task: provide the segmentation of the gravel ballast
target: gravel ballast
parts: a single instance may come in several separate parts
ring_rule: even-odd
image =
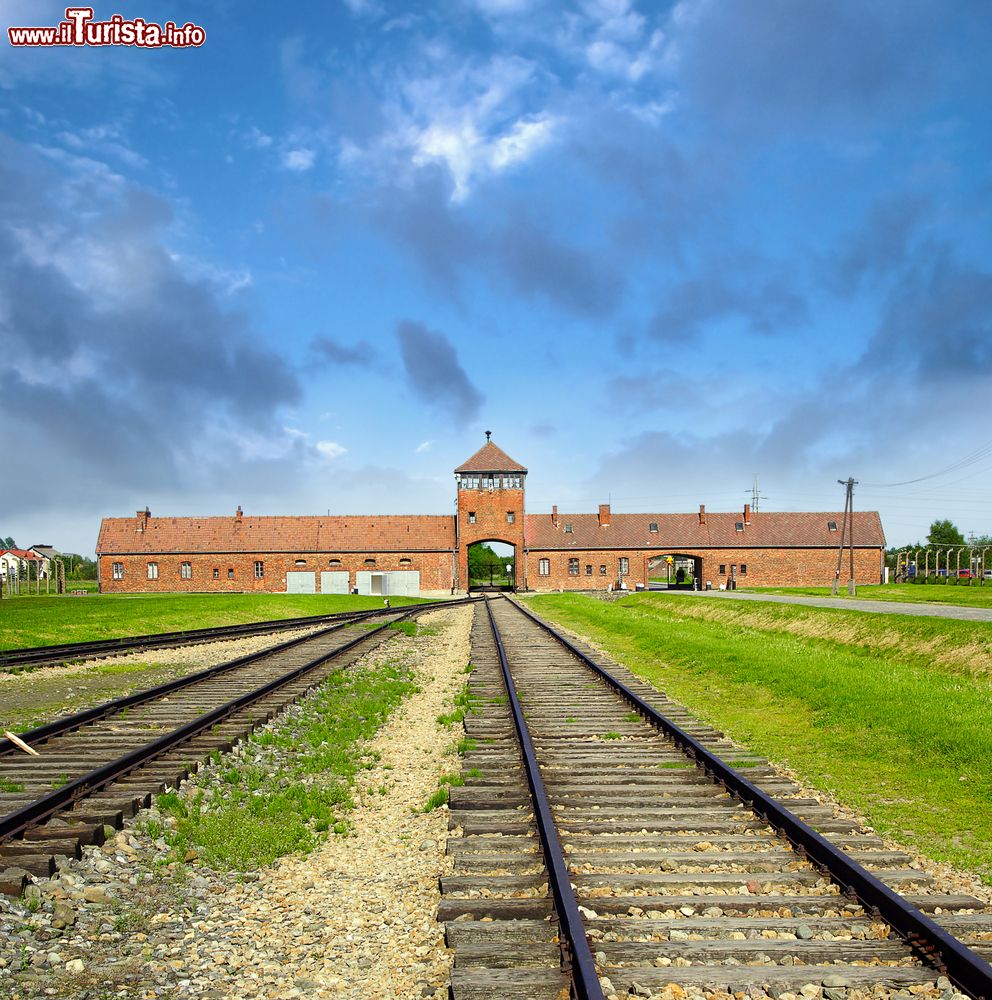
[[[419,616],[427,630],[414,638],[398,632],[357,664],[363,667],[399,658],[412,670],[420,690],[410,695],[368,745],[370,768],[359,773],[347,836],[332,835],[307,857],[289,856],[255,873],[214,872],[191,854],[187,863],[168,863],[170,846],[159,830],[173,821],[153,808],[99,848],[87,848],[82,861],[63,861],[56,877],[31,885],[24,900],[0,900],[0,994],[18,998],[53,996],[171,998],[412,997],[444,995],[451,962],[436,918],[439,876],[446,871],[447,810],[421,812],[443,773],[458,768],[451,749],[460,733],[437,723],[465,682],[472,610],[463,606]],[[220,781],[225,764],[205,769],[197,781]]]

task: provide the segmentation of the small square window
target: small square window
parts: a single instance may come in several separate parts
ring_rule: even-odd
[[[747,564],[741,564],[740,567],[740,571],[741,575],[746,575],[747,573]]]
[[[150,580],[154,580],[158,579],[158,571],[159,567],[157,562],[147,562],[147,578]]]
[[[124,578],[124,564],[120,562],[113,563],[112,571],[113,579],[119,580]]]
[[[233,567],[229,567],[227,573],[228,579],[232,579],[233,580],[235,575]]]
[[[657,533],[659,529],[657,522],[651,522],[649,525],[649,532],[653,533]]]
[[[837,521],[828,521],[827,524],[828,530],[832,532],[836,532],[838,530]]]
[[[565,523],[564,528],[564,533],[573,533],[573,523]]]
[[[721,575],[725,575],[726,573],[726,564],[720,564],[719,567],[719,574]]]
[[[506,514],[506,519],[507,523],[515,523],[515,513],[512,511],[508,511]]]
[[[592,564],[586,564],[585,570],[586,576],[593,575],[593,568]]]
[[[607,565],[605,564],[601,564],[600,567],[600,575],[604,577],[607,573]]]
[[[735,522],[735,530],[738,532],[744,532],[744,523],[740,521]]]
[[[468,523],[472,524],[476,524],[476,512],[472,511],[469,511],[468,516]]]
[[[182,579],[192,579],[192,567],[191,563],[187,561],[182,561],[180,569]]]

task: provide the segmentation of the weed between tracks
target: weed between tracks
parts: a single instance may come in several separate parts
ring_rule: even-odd
[[[353,805],[351,790],[359,770],[371,768],[378,758],[364,746],[406,696],[418,690],[409,667],[393,660],[372,667],[336,672],[280,725],[252,736],[234,759],[214,756],[213,781],[194,781],[181,792],[169,792],[158,797],[159,810],[176,818],[177,828],[166,833],[174,858],[181,860],[194,852],[219,868],[254,869],[294,851],[310,851],[328,831],[347,833],[347,812]]]
[[[992,678],[985,672],[938,660],[931,650],[938,639],[959,650],[973,643],[989,647],[992,628],[958,621],[881,619],[863,613],[737,603],[704,610],[700,598],[640,595],[609,604],[575,595],[554,595],[528,600],[538,613],[586,635],[634,671],[751,750],[787,764],[810,783],[863,813],[877,830],[938,859],[976,872],[992,885],[992,776],[987,765],[992,756]]]

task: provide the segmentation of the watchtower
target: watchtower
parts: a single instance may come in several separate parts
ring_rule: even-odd
[[[491,441],[491,431],[486,431],[486,444],[454,470],[457,492],[456,534],[458,553],[458,568],[457,589],[464,591],[469,587],[468,548],[477,542],[498,541],[514,547],[515,586],[526,586],[524,551],[524,494],[527,469],[512,459]]]

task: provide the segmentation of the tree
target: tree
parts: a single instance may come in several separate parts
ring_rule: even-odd
[[[952,546],[965,546],[965,540],[960,530],[949,520],[944,520],[935,520],[931,525],[928,539],[929,545]]]
[[[512,557],[500,557],[487,543],[478,543],[470,546],[468,560],[470,582],[485,583],[503,583],[506,577],[505,566],[507,562],[513,562]]]
[[[15,542],[12,536],[7,536],[0,539],[0,548],[7,549],[12,549],[17,547]]]

